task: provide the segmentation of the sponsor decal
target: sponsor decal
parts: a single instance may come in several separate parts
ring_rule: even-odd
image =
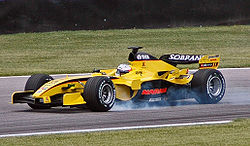
[[[142,71],[137,71],[134,73],[141,75],[142,75]]]
[[[39,90],[35,92],[38,93],[38,94],[42,92],[44,90]]]
[[[45,97],[43,98],[44,102],[45,103],[50,103],[51,102],[50,97]]]
[[[205,67],[203,68],[208,67],[214,67],[218,66],[219,63],[218,62],[216,63],[208,63],[200,64],[200,68],[202,68]]]
[[[163,99],[160,97],[156,98],[151,98],[150,97],[149,102],[151,102],[161,101]]]
[[[149,60],[150,59],[149,55],[147,55],[139,54],[138,56],[137,54],[137,59],[140,60]]]
[[[44,86],[46,87],[41,87],[40,89],[35,92],[38,93],[38,94],[43,92],[44,91],[48,89],[48,87]]]
[[[165,93],[167,92],[167,88],[160,88],[162,89],[157,88],[155,89],[145,89],[142,91],[142,95],[153,95]]]
[[[185,61],[198,61],[204,56],[202,55],[189,55],[175,54],[171,54],[169,58],[170,60]]]
[[[210,61],[217,61],[217,59],[215,57],[214,59],[210,59]]]
[[[41,87],[41,90],[47,90],[49,88],[47,87]]]
[[[200,64],[200,66],[201,68],[206,67],[212,67],[216,65],[217,64],[209,63],[203,63],[205,64]]]
[[[219,56],[220,55],[214,55],[216,56],[211,56],[207,57],[210,59],[211,58],[218,58]]]

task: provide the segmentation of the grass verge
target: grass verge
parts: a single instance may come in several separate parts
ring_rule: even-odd
[[[208,27],[175,28],[163,29],[138,29],[85,31],[65,31],[41,33],[25,33],[4,35],[0,35],[0,76],[17,75],[24,75],[38,73],[46,73],[50,74],[55,73],[68,73],[91,72],[94,68],[99,69],[115,68],[120,63],[127,62],[128,55],[130,50],[125,49],[129,46],[145,46],[144,50],[159,58],[162,54],[169,53],[209,54],[220,54],[222,58],[221,65],[220,67],[250,67],[250,26],[246,25],[247,26],[230,26]],[[197,65],[190,67],[199,67]]]
[[[231,123],[227,124],[213,125],[189,126],[183,127],[173,127],[163,128],[147,129],[133,130],[115,131],[101,132],[87,133],[69,134],[51,135],[35,136],[23,137],[1,138],[0,141],[0,145],[27,145],[25,146],[34,145],[51,145],[55,146],[60,145],[118,145],[170,145],[238,145],[250,145],[250,119],[241,119]]]

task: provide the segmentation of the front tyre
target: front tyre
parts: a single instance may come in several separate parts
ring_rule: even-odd
[[[199,103],[204,104],[211,104],[218,103],[223,97],[225,93],[226,85],[225,80],[221,72],[217,70],[213,69],[201,69],[203,70],[198,70],[198,71],[194,73],[194,76],[191,83],[191,90],[192,88],[191,96],[195,96],[194,97]]]
[[[86,83],[84,89],[83,97],[86,102],[87,106],[93,111],[96,111],[105,112],[109,110],[113,107],[115,100],[116,95],[115,92],[115,88],[112,81],[107,77],[101,76],[97,76],[95,77],[89,78]]]
[[[25,90],[34,90],[35,93],[43,84],[44,84],[54,79],[50,76],[46,74],[35,74],[33,75],[28,79],[26,83],[24,91]],[[28,103],[29,106],[33,109],[48,109],[52,107],[48,105],[40,105]]]

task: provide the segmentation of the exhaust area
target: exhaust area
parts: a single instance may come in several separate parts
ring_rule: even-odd
[[[113,111],[130,110],[143,110],[152,109],[167,108],[175,106],[191,105],[198,104],[198,102],[193,98],[198,95],[196,94],[198,93],[191,91],[188,87],[178,86],[171,86],[167,88],[167,90],[166,94],[159,95],[157,96],[153,95],[149,95],[143,98],[140,97],[142,96],[136,97],[128,101],[124,101],[116,100],[115,104],[112,108],[111,110]]]

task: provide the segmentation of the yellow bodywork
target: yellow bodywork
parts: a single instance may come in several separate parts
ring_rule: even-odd
[[[71,77],[66,76],[65,78],[57,79],[51,81],[45,84],[41,87],[34,93],[34,91],[20,91],[12,93],[12,103],[16,103],[14,98],[18,98],[19,95],[24,94],[32,94],[32,98],[37,99],[43,100],[43,103],[48,104],[52,102],[51,97],[57,95],[63,95],[63,105],[77,105],[86,104],[83,96],[84,90],[84,86],[89,78],[96,76],[106,76],[110,77],[113,82],[115,86],[116,92],[116,98],[124,101],[129,100],[135,96],[137,92],[141,89],[141,84],[148,81],[159,80],[164,80],[171,83],[175,84],[184,85],[190,83],[194,75],[188,73],[188,69],[180,69],[165,62],[161,60],[140,60],[138,61],[133,61],[129,62],[132,69],[129,73],[119,76],[115,76],[116,69],[104,70],[100,70],[100,73],[94,73],[86,75],[81,76]],[[201,69],[208,68],[212,68],[216,69],[218,67],[220,59],[219,56],[204,56],[200,59],[199,64],[207,64],[212,63],[212,66],[204,67],[206,66],[200,67]],[[134,93],[131,96],[131,91]]]
[[[199,61],[199,65],[200,65],[199,69],[217,69],[219,65],[220,60],[220,56],[218,55],[206,55],[202,57]]]
[[[81,95],[81,92],[74,92],[72,93],[67,93],[63,95],[63,105],[75,105],[86,104],[86,103]]]

